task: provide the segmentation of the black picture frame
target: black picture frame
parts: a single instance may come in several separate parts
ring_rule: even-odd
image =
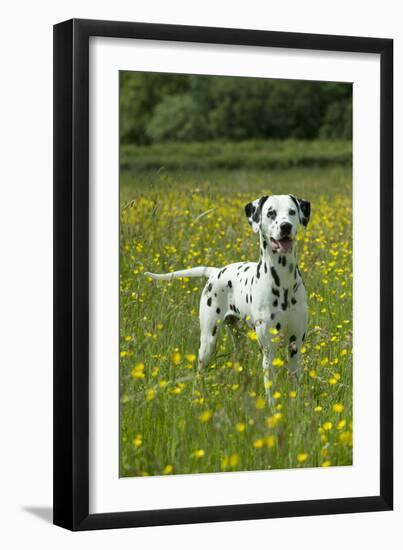
[[[393,39],[368,38],[235,29],[73,19],[54,25],[54,524],[72,530],[83,530],[208,522],[390,510],[393,506],[393,200]],[[381,59],[380,184],[381,245],[380,276],[380,493],[373,496],[319,500],[248,504],[94,514],[89,512],[89,231],[89,39],[93,36],[219,44],[370,53],[379,54]]]

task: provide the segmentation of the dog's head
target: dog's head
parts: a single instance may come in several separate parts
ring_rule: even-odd
[[[300,225],[306,228],[310,218],[310,202],[297,198],[292,195],[273,195],[271,196],[263,196],[249,203],[245,207],[245,211],[248,221],[254,232],[260,232],[262,236],[269,244],[272,250],[276,252],[288,253],[292,251],[297,232]]]

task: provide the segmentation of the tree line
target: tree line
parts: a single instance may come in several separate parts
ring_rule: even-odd
[[[352,139],[352,85],[347,83],[335,83],[214,76],[184,75],[121,71],[120,76],[120,132],[121,142],[143,145],[154,143],[218,140],[237,141],[252,139],[280,139],[293,138],[297,139],[336,138]]]

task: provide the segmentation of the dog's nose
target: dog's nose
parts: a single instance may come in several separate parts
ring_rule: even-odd
[[[280,224],[280,228],[282,235],[289,235],[291,231],[292,227],[292,224],[288,222],[283,222]]]

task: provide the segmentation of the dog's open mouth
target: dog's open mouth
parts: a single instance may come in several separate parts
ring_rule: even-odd
[[[290,237],[286,236],[279,240],[276,240],[272,238],[270,240],[271,246],[273,251],[276,251],[286,253],[292,251],[293,241]]]

